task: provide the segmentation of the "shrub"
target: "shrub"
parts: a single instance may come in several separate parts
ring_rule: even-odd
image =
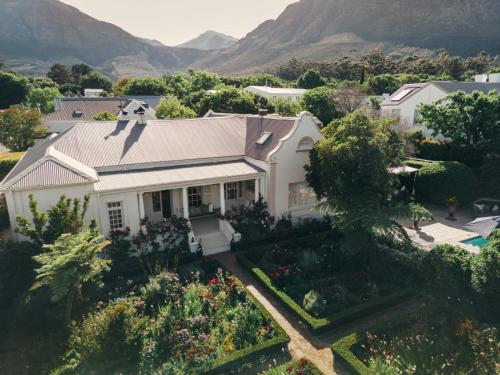
[[[463,296],[470,295],[471,269],[471,256],[468,251],[460,247],[447,244],[435,246],[431,251],[427,253],[423,260],[423,269],[425,273],[425,279],[433,293],[437,292],[450,296]]]
[[[500,155],[496,154],[491,154],[484,157],[483,164],[479,171],[479,178],[481,186],[482,191],[485,196],[493,198],[500,198]]]
[[[476,197],[478,185],[473,171],[468,167],[458,162],[444,161],[424,165],[420,170],[415,184],[417,199],[424,202],[444,205],[451,196],[455,196],[461,204],[465,204],[469,203]]]
[[[13,168],[22,157],[24,154],[24,152],[14,152],[12,153],[9,152],[5,153],[0,153],[0,180],[3,180]]]
[[[322,295],[318,292],[314,290],[309,291],[304,297],[303,304],[305,310],[314,315],[319,315],[323,312],[324,308],[324,303],[325,301]]]

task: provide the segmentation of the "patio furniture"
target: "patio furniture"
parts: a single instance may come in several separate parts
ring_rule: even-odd
[[[473,203],[473,207],[474,211],[476,217],[483,217],[500,216],[500,200],[496,199],[488,198],[480,198]]]
[[[494,216],[492,217],[481,217],[465,225],[465,227],[479,234],[484,238],[488,238],[491,234],[493,230],[500,228],[500,216]]]

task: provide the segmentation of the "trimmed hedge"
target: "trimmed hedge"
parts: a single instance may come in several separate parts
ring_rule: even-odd
[[[201,371],[196,369],[192,372],[193,374],[216,375],[225,373],[225,372],[235,368],[241,367],[242,362],[247,361],[266,352],[271,352],[275,350],[279,350],[289,344],[290,338],[279,324],[275,320],[272,316],[256,298],[245,289],[248,297],[265,318],[272,322],[277,332],[277,336],[253,346],[249,347],[233,352],[213,363],[210,369]],[[238,284],[244,287],[240,280],[236,279]],[[224,269],[224,267],[219,264],[220,268]]]
[[[298,362],[296,361],[290,361],[288,362],[283,364],[273,369],[271,369],[262,373],[261,375],[266,375],[272,371],[277,369],[284,370],[284,374],[288,367],[292,366]],[[322,373],[311,361],[306,358],[307,361],[313,375],[323,375],[323,371]]]
[[[262,284],[266,289],[277,297],[287,309],[300,319],[312,332],[317,333],[323,332],[356,319],[394,305],[409,298],[412,294],[409,290],[405,290],[383,297],[368,302],[322,318],[317,318],[313,316],[306,311],[289,296],[283,291],[275,287],[270,279],[265,272],[252,262],[245,254],[241,253],[236,255],[238,262],[252,273]]]
[[[24,154],[24,152],[18,152],[14,153],[0,153],[0,180],[3,180],[13,168],[22,157]]]
[[[416,181],[415,187],[417,199],[422,202],[445,205],[450,197],[455,196],[460,203],[464,205],[472,202],[478,196],[478,184],[476,178],[472,169],[461,163],[448,161],[425,163],[420,169]],[[409,165],[416,166],[415,162],[412,161]]]

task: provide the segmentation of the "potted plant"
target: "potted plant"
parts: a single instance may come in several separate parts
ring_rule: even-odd
[[[456,221],[455,214],[459,205],[459,203],[455,196],[453,196],[449,198],[447,202],[448,211],[448,215],[447,219],[451,221]]]

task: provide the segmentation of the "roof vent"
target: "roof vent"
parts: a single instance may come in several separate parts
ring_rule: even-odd
[[[261,146],[265,144],[271,137],[273,133],[271,132],[264,132],[258,140],[257,140],[256,144],[261,145]]]
[[[129,113],[126,111],[122,109],[121,109],[118,116],[118,120],[121,121],[129,121],[130,119]]]
[[[73,111],[72,116],[74,118],[81,118],[83,116],[83,112],[79,109],[77,109]]]
[[[266,108],[262,108],[258,110],[258,115],[261,116],[267,116],[268,114],[268,110]]]
[[[134,115],[135,113],[138,117],[137,124],[141,125],[145,125],[146,123],[145,113],[145,109],[141,106],[136,110],[134,111]]]

